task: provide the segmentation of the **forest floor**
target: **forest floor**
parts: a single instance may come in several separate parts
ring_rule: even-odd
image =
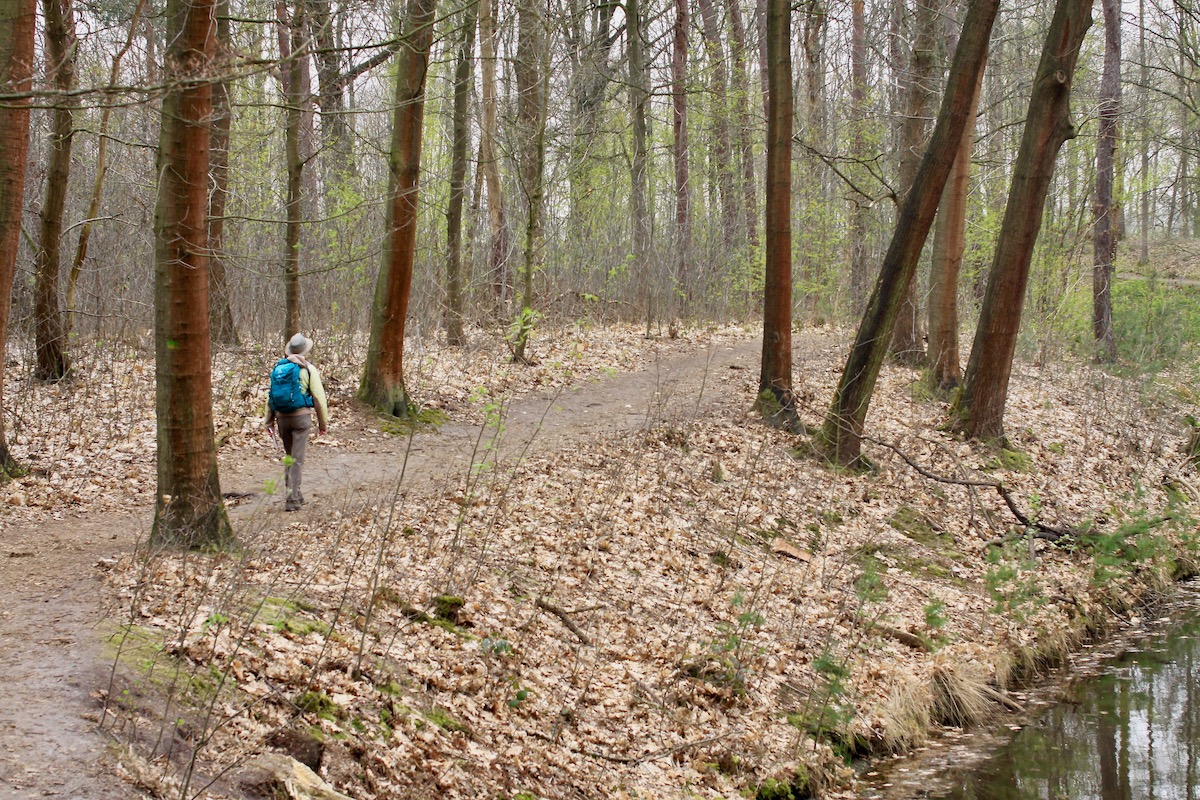
[[[40,386],[9,364],[10,442],[31,473],[0,490],[0,683],[0,797],[243,796],[246,760],[269,748],[309,760],[332,786],[351,797],[765,797],[790,785],[853,797],[849,754],[909,748],[1015,702],[1005,693],[1021,679],[1067,658],[1081,637],[1133,614],[1148,591],[1163,589],[1195,553],[1193,468],[1183,452],[1195,398],[1187,375],[1123,380],[1085,364],[1017,364],[1008,409],[1008,450],[959,440],[942,429],[946,408],[909,368],[886,367],[868,422],[868,433],[946,479],[1001,480],[1024,511],[1055,526],[1090,527],[1085,546],[1057,547],[1022,533],[997,491],[923,477],[887,446],[868,444],[872,473],[837,472],[804,455],[800,438],[769,428],[752,413],[760,346],[754,332],[729,326],[651,340],[624,326],[570,326],[547,332],[534,367],[508,365],[501,344],[479,331],[472,349],[418,348],[410,355],[410,388],[440,423],[408,429],[384,423],[351,400],[362,353],[352,341],[317,345],[333,408],[332,432],[311,444],[302,513],[282,513],[279,456],[259,423],[271,353],[249,348],[217,356],[214,393],[223,485],[242,549],[224,556],[151,551],[144,544],[154,489],[153,367],[136,352],[108,342],[87,355],[83,378],[66,386]],[[805,423],[818,425],[845,357],[846,332],[820,328],[795,337],[796,384]]]

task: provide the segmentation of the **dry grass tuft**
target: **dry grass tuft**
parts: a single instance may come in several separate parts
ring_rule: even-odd
[[[932,696],[931,716],[940,724],[961,727],[966,727],[982,721],[992,709],[990,680],[989,669],[978,663],[956,663],[936,659],[931,674],[930,689]]]

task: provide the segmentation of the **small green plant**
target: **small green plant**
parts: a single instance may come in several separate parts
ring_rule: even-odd
[[[986,559],[990,567],[985,574],[985,584],[994,605],[992,610],[998,613],[1010,613],[1018,621],[1026,621],[1046,602],[1044,589],[1037,577],[1036,565],[1030,563],[1023,555],[1025,539],[1000,547],[989,548]]]
[[[494,638],[486,635],[481,641],[481,650],[486,654],[497,656],[507,656],[513,654],[513,649],[510,643],[504,638]]]
[[[513,697],[508,702],[508,706],[511,708],[517,708],[531,696],[532,692],[528,689],[519,687],[518,685]]]
[[[880,562],[871,555],[863,559],[862,571],[855,583],[855,588],[858,598],[864,603],[881,602],[888,597],[888,591],[880,571]]]
[[[928,638],[931,649],[936,649],[948,640],[941,630],[946,626],[948,620],[944,613],[946,608],[945,602],[938,599],[934,599],[927,603],[923,610],[925,624],[932,633]]]

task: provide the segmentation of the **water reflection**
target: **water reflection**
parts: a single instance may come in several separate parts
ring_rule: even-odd
[[[1128,652],[1097,678],[1074,686],[1067,701],[1049,709],[1039,721],[1023,730],[970,777],[957,780],[956,790],[936,796],[950,800],[1186,800],[1200,797],[1200,752],[1196,738],[1200,733],[1200,710],[1193,672],[1200,647],[1200,615],[1193,613],[1191,621],[1165,636],[1141,644],[1136,652]]]

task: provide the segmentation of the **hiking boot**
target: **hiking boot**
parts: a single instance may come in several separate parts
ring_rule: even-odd
[[[301,510],[301,505],[297,502],[292,502],[290,501],[285,504],[284,510],[287,512],[296,512]]]

